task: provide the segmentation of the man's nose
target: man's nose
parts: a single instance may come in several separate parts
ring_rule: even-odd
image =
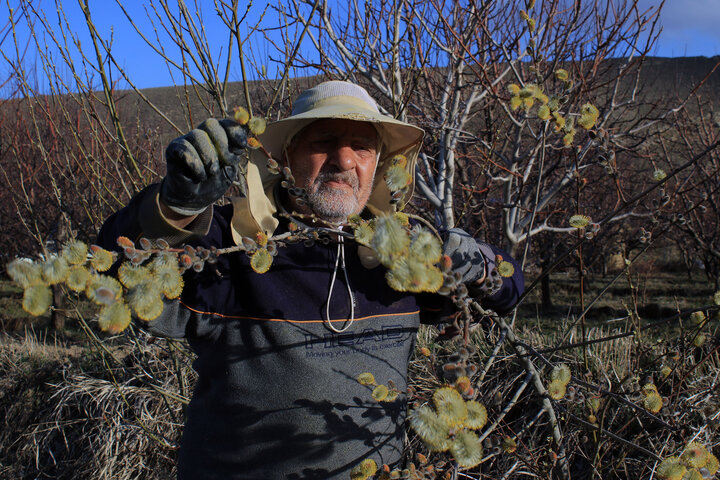
[[[354,169],[356,165],[356,156],[357,154],[352,147],[348,144],[339,143],[335,149],[331,158],[331,163],[337,167],[341,171],[345,171]]]

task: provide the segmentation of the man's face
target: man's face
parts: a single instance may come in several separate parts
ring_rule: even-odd
[[[377,159],[377,132],[370,123],[341,119],[323,119],[312,123],[297,134],[288,151],[288,161],[297,186],[305,188],[308,194],[309,206],[299,206],[293,201],[292,208],[301,213],[313,213],[322,220],[332,223],[343,223],[350,214],[361,212],[368,200],[372,190]]]

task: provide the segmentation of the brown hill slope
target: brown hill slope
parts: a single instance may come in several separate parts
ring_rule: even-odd
[[[677,58],[649,57],[644,62],[639,84],[639,91],[644,103],[660,100],[670,101],[684,98],[720,61],[720,56],[714,57],[685,57]],[[180,128],[186,131],[199,123],[207,116],[218,115],[219,109],[208,96],[196,90],[179,87],[159,87],[142,90],[142,94]],[[162,132],[170,135],[174,133],[164,120],[134,91],[126,91],[121,94],[124,113],[132,117],[138,116],[146,128],[160,127]],[[712,73],[698,92],[705,99],[717,106],[720,101],[720,68]],[[263,114],[262,108],[270,102],[272,85],[269,81],[250,83],[251,97],[254,104]],[[233,82],[228,84],[226,97],[230,108],[246,104],[241,82]],[[317,77],[305,77],[291,80],[290,95],[314,83]]]

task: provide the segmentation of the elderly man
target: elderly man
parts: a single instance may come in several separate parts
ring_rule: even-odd
[[[392,381],[400,392],[406,391],[408,362],[421,318],[432,320],[432,309],[442,305],[442,296],[394,291],[386,284],[385,269],[359,253],[359,245],[338,235],[329,235],[309,246],[302,242],[281,245],[267,274],[254,273],[247,255],[241,252],[220,256],[216,270],[187,274],[181,300],[168,302],[162,316],[147,325],[154,334],[186,338],[198,357],[193,365],[199,376],[187,416],[179,457],[178,476],[182,479],[214,479],[349,478],[349,471],[365,458],[372,458],[379,464],[396,464],[402,459],[406,400],[402,392],[394,402],[374,402],[370,388],[356,381],[359,374],[370,371],[380,383]],[[383,179],[392,157],[401,152],[408,159],[407,167],[412,174],[424,131],[381,114],[367,91],[349,82],[325,82],[300,94],[290,117],[271,124],[260,139],[270,153],[291,170],[297,187],[305,188],[306,196],[290,196],[259,159],[248,162],[247,195],[223,206],[210,206],[223,195],[236,175],[237,154],[245,145],[244,131],[231,121],[210,121],[171,143],[166,151],[167,175],[159,185],[148,187],[104,224],[99,241],[110,247],[119,235],[161,237],[172,242],[227,248],[260,231],[270,236],[288,232],[290,215],[294,223],[336,228],[352,214],[377,215],[394,210],[396,202]],[[522,275],[518,267],[514,277],[488,282],[497,249],[474,241],[461,231],[452,231],[446,246],[465,282],[494,289],[482,301],[488,307],[508,311],[522,292]],[[399,204],[408,201],[410,188]]]

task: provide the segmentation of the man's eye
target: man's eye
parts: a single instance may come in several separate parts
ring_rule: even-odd
[[[368,142],[356,142],[353,147],[357,150],[370,150],[374,148],[375,147]]]

